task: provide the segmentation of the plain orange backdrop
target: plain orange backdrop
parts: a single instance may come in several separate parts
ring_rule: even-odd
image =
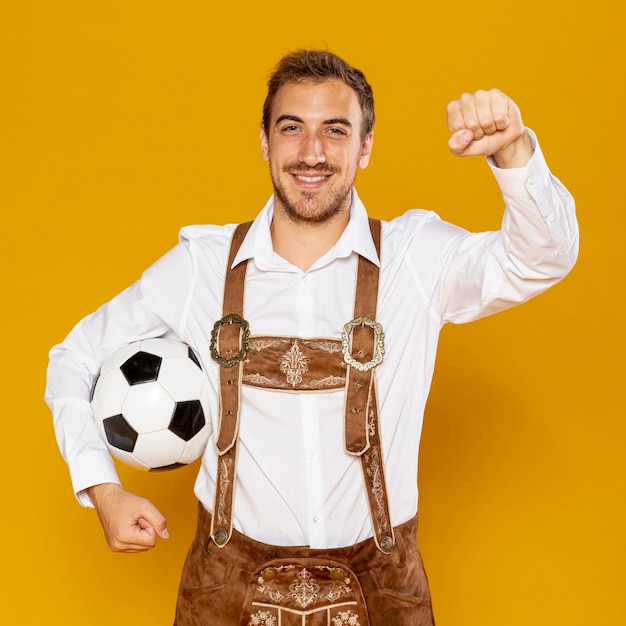
[[[539,137],[552,169],[576,195],[581,226],[581,257],[574,271],[556,288],[524,306],[474,324],[444,329],[427,416],[420,460],[420,544],[430,577],[438,626],[623,626],[626,622],[626,491],[624,369],[624,145],[626,13],[622,0],[577,4],[547,0],[518,3],[417,2],[258,3],[77,1],[5,0],[0,8],[0,203],[3,227],[2,260],[2,476],[0,622],[9,625],[72,624],[170,625],[180,568],[195,526],[194,467],[154,476],[120,468],[126,486],[152,499],[168,516],[171,538],[146,555],[114,555],[106,548],[96,515],[76,504],[43,399],[47,352],[80,318],[135,280],[143,269],[176,243],[177,229],[188,223],[241,221],[255,216],[271,191],[266,164],[260,158],[258,131],[267,72],[283,53],[296,47],[328,47],[364,70],[375,90],[378,120],[372,162],[356,184],[371,213],[386,219],[415,206],[430,209],[471,230],[498,229],[502,203],[484,161],[454,159],[446,149],[445,104],[464,91],[497,86],[512,96]]]

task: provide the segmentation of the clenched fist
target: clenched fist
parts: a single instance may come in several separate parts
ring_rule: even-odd
[[[147,500],[124,490],[117,484],[105,483],[91,487],[87,490],[99,516],[109,548],[115,552],[142,552],[150,549],[156,545],[157,537],[165,539],[169,536],[167,529],[165,517]]]
[[[492,156],[498,166],[503,168],[524,167],[534,152],[529,137],[524,127],[519,109],[513,100],[498,89],[478,91],[461,95],[458,99],[449,103],[447,107],[447,125],[452,134],[448,143],[451,152],[458,156]]]

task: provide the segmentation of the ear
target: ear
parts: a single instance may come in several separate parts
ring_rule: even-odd
[[[373,131],[371,131],[366,137],[362,145],[358,163],[359,169],[365,169],[369,163],[370,158],[373,145],[374,137]]]
[[[267,136],[265,132],[264,126],[262,123],[260,126],[260,142],[262,154],[262,159],[267,162],[269,159],[269,141]]]

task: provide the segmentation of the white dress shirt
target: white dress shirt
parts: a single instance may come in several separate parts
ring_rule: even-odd
[[[413,210],[382,225],[382,250],[379,262],[369,229],[365,208],[354,191],[349,223],[339,241],[305,273],[273,252],[270,229],[273,213],[272,197],[255,220],[238,253],[236,262],[249,258],[244,309],[252,334],[339,338],[344,324],[352,319],[357,254],[381,265],[378,316],[385,334],[385,356],[376,370],[386,476],[393,525],[401,524],[416,514],[418,453],[424,409],[432,377],[439,332],[445,322],[467,322],[525,301],[558,281],[570,270],[576,258],[578,234],[571,195],[549,172],[538,145],[527,168],[503,170],[491,165],[506,204],[501,231],[473,234],[445,222],[432,212]],[[147,270],[140,280],[85,319],[51,352],[46,399],[52,409],[58,443],[69,467],[75,491],[82,504],[90,505],[85,488],[104,482],[119,482],[113,463],[90,418],[89,394],[102,360],[122,345],[143,338],[168,335],[191,344],[209,377],[211,406],[217,407],[217,366],[209,356],[210,335],[214,322],[222,317],[223,282],[233,225],[182,228],[179,244]],[[234,528],[259,541],[282,545],[309,545],[315,548],[347,546],[372,536],[359,459],[344,452],[343,427],[344,392],[288,393],[243,387]],[[217,458],[212,434],[195,484],[195,493],[206,508],[212,510]],[[209,417],[216,433],[216,411]]]

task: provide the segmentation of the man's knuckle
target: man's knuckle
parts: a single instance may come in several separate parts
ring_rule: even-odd
[[[495,122],[498,127],[501,128],[505,127],[507,123],[507,116],[504,114],[499,114],[495,116]]]

